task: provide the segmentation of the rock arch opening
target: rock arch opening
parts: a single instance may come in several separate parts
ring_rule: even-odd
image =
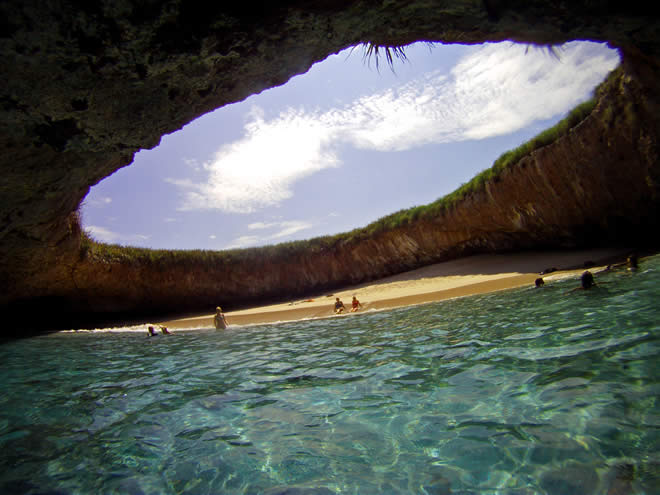
[[[119,171],[94,188],[85,202],[83,220],[94,238],[104,242],[167,249],[229,249],[282,242],[350,231],[399,210],[431,202],[448,193],[487,167],[503,152],[516,147],[559,120],[577,104],[591,96],[592,90],[619,62],[618,52],[598,43],[576,42],[557,47],[554,53],[507,42],[487,45],[411,45],[405,49],[407,61],[396,64],[396,70],[376,67],[378,60],[364,60],[370,53],[347,48],[284,85],[203,116],[172,135],[164,136],[159,147],[136,155],[136,164]]]

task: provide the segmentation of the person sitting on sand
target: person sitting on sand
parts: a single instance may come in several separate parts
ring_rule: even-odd
[[[216,309],[216,313],[214,317],[214,324],[216,329],[226,329],[228,325],[227,321],[221,307],[219,305]]]
[[[338,296],[334,305],[334,311],[337,315],[338,314],[342,313],[345,309],[345,307],[343,303]]]
[[[544,286],[544,282],[543,278],[540,277],[535,280],[535,287],[538,288],[539,288]]]
[[[149,337],[153,336],[157,336],[158,334],[152,325],[148,326],[148,335]]]
[[[161,326],[161,330],[164,335],[171,335],[171,332],[168,331],[167,327],[163,326]]]
[[[353,296],[352,301],[352,307],[350,311],[353,312],[359,311],[357,310],[362,307],[360,302],[359,301],[356,297],[357,296]]]

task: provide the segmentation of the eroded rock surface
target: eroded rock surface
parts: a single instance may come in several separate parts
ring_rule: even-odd
[[[3,62],[0,71],[0,259],[1,305],[15,307],[22,302],[47,301],[70,310],[125,312],[145,306],[159,311],[170,303],[173,274],[137,273],[129,267],[99,266],[79,256],[79,231],[71,216],[92,185],[132,161],[134,152],[157,145],[161,136],[177,129],[204,113],[284,82],[332,53],[361,42],[400,46],[419,40],[468,43],[505,40],[544,44],[579,39],[607,41],[621,50],[624,70],[618,88],[591,118],[553,149],[540,150],[481,196],[470,198],[440,223],[417,225],[326,254],[323,264],[311,254],[299,271],[289,266],[227,267],[211,275],[182,270],[191,282],[177,292],[177,301],[221,300],[243,302],[326,287],[348,280],[363,280],[462,253],[538,246],[606,243],[632,234],[643,241],[655,237],[657,229],[658,139],[658,62],[660,58],[660,24],[650,3],[630,1],[595,2],[588,0],[567,2],[500,0],[318,1],[251,2],[117,1],[95,2],[12,0],[0,3],[0,51]]]

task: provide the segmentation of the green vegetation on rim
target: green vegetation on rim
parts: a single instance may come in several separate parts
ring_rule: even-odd
[[[451,193],[429,204],[401,210],[381,218],[364,227],[345,233],[260,247],[227,250],[223,251],[199,250],[175,250],[153,249],[99,243],[92,238],[89,233],[82,231],[81,258],[103,263],[122,263],[140,266],[162,267],[171,266],[215,266],[245,261],[258,260],[283,261],[305,253],[321,252],[341,244],[350,244],[369,239],[379,234],[412,224],[421,220],[431,221],[440,217],[445,211],[468,196],[481,191],[490,183],[496,182],[503,171],[515,165],[536,150],[552,143],[566,134],[591,114],[604,89],[614,79],[613,74],[618,71],[614,71],[594,92],[594,97],[573,109],[568,116],[554,126],[542,132],[517,148],[503,153],[491,166]]]

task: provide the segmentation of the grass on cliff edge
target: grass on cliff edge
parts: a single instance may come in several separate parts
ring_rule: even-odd
[[[94,240],[88,232],[81,231],[81,259],[88,259],[95,262],[131,264],[138,266],[158,266],[209,267],[245,261],[267,260],[274,261],[284,261],[305,253],[316,253],[331,249],[341,244],[346,245],[368,239],[378,234],[409,225],[421,220],[433,220],[442,216],[445,211],[471,194],[484,190],[487,184],[497,180],[501,173],[534,151],[555,141],[581,122],[591,113],[608,83],[615,79],[616,69],[594,92],[594,97],[573,109],[568,116],[554,126],[542,132],[517,148],[504,153],[495,161],[491,167],[483,171],[451,193],[429,204],[401,210],[381,218],[364,227],[349,232],[298,241],[287,242],[268,246],[220,251],[202,250],[169,250],[151,249],[100,243]]]

